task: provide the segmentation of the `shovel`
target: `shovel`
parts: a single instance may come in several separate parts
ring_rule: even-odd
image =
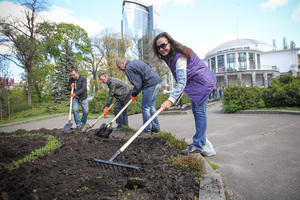
[[[71,96],[70,102],[69,117],[69,122],[64,126],[64,130],[70,130],[73,124],[72,122],[71,124],[71,120],[72,106],[72,99],[73,99]],[[74,87],[72,87],[71,92],[72,93],[73,93]]]
[[[98,121],[104,116],[104,112],[91,126],[89,124],[85,125],[82,129],[82,132],[88,131],[93,128]],[[109,110],[114,106],[117,101],[116,100],[113,104],[112,103],[108,109]]]
[[[122,113],[129,105],[132,101],[132,98],[123,108],[114,118],[107,126],[104,122],[96,132],[95,135],[102,138],[109,138],[109,136],[113,130],[111,127],[111,126],[114,122]]]

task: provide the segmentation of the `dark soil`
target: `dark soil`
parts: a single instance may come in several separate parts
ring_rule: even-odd
[[[35,161],[22,164],[19,168],[11,171],[8,168],[12,166],[12,162],[21,159],[31,152],[44,146],[47,142],[45,138],[36,138],[28,137],[26,138],[0,137],[0,186],[1,192],[0,199],[6,200],[23,199],[45,200],[62,199],[134,199],[143,199],[147,200],[160,199],[193,199],[199,195],[199,185],[194,174],[190,172],[187,168],[181,169],[170,162],[171,156],[177,156],[179,151],[170,148],[167,141],[153,137],[139,135],[126,150],[115,158],[114,162],[137,166],[141,167],[138,173],[124,173],[117,171],[109,170],[89,165],[85,158],[97,158],[105,160],[109,160],[114,153],[132,136],[133,132],[117,131],[112,133],[109,139],[100,138],[95,136],[93,131],[84,133],[80,131],[74,130],[67,131],[62,129],[56,129],[50,130],[42,129],[33,131],[25,132],[0,133],[0,136],[16,134],[21,135],[25,133],[40,133],[53,135],[60,141],[61,145],[54,151],[41,157]]]

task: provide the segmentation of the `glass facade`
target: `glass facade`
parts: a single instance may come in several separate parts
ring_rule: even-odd
[[[238,53],[238,70],[241,71],[246,70],[247,68],[247,57],[245,52],[241,53]]]
[[[226,54],[227,64],[227,71],[236,71],[236,54],[234,53],[230,53],[232,54]]]
[[[260,56],[260,54],[257,54],[257,69],[261,69]]]
[[[123,14],[124,26],[123,30],[126,35],[130,35],[131,36],[135,39],[136,38],[138,39],[148,33],[148,12],[146,7],[136,4],[129,2],[125,2],[124,6],[123,7]]]
[[[221,55],[217,56],[218,70],[218,72],[221,72],[225,70],[225,62],[224,55]]]
[[[130,56],[137,58],[137,56],[140,57],[140,54],[143,52],[144,42],[152,38],[154,34],[160,31],[158,31],[160,24],[160,18],[159,11],[157,7],[153,5],[149,6],[141,1],[136,0],[132,0],[128,1],[124,0],[123,3],[123,9],[122,13],[123,17],[121,30],[123,35],[126,35],[132,38],[134,46],[132,52]]]
[[[216,71],[216,64],[215,57],[214,57],[212,58],[211,59],[211,71],[215,73]]]
[[[255,57],[255,53],[249,53],[249,65],[250,63],[249,69],[256,69]]]
[[[216,73],[227,72],[240,71],[244,71],[248,69],[252,70],[255,69],[261,69],[261,58],[260,54],[256,53],[244,52],[235,52],[237,53],[232,53],[220,55],[208,59],[208,66],[211,70],[212,72]]]

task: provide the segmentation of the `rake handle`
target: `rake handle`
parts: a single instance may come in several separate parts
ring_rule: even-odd
[[[115,157],[116,157],[128,147],[134,140],[146,127],[147,126],[152,122],[155,117],[157,117],[157,116],[162,110],[162,108],[160,108],[144,125],[126,142],[110,159],[109,162],[112,162]]]
[[[92,125],[91,128],[95,126],[95,124],[104,116],[104,112]],[[109,110],[115,105],[116,101],[112,104],[111,104],[109,108],[107,109]]]
[[[109,124],[112,125],[114,122],[123,112],[129,105],[132,101],[132,99],[129,101],[128,102],[123,108],[115,117]]]

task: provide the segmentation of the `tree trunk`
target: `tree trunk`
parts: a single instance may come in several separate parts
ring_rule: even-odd
[[[96,72],[94,73],[93,74],[93,81],[94,79],[93,83],[94,87],[93,89],[96,89],[92,92],[95,93],[97,92],[99,88],[98,89],[97,78]]]
[[[32,74],[33,76],[32,67],[32,61],[30,60],[28,60],[25,65],[27,65],[24,67],[26,67],[28,75],[28,85],[27,98],[28,104],[31,104],[32,102],[31,93],[32,95]]]

